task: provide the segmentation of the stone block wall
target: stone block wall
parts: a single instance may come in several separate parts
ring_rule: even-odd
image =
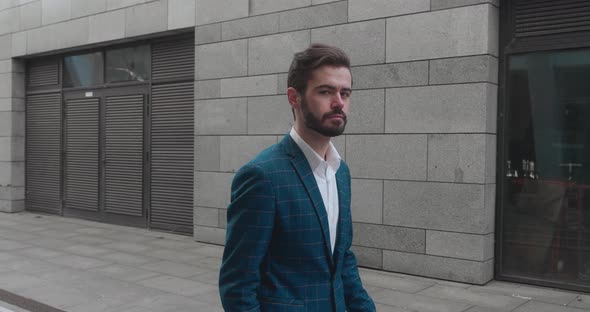
[[[195,240],[223,244],[230,184],[236,170],[261,149],[280,140],[292,125],[292,116],[286,97],[286,73],[293,54],[315,41],[341,46],[352,57],[354,89],[347,133],[333,141],[351,168],[353,192],[354,248],[362,266],[473,283],[483,283],[493,278],[493,258],[498,54],[498,0],[87,0],[0,0],[0,211],[22,210],[24,195],[24,71],[20,57],[50,53],[189,29],[195,32],[195,167],[194,216]]]
[[[362,0],[334,1],[289,1],[235,0],[231,9],[221,2],[197,1],[197,8],[207,6],[207,20],[196,18],[196,146],[195,199],[196,210],[195,239],[202,241],[223,244],[226,210],[229,198],[229,184],[236,170],[264,147],[273,144],[288,131],[293,121],[286,97],[286,73],[293,54],[315,41],[341,46],[352,58],[354,87],[350,117],[345,135],[334,141],[351,168],[353,193],[354,247],[361,265],[386,270],[474,283],[485,283],[493,277],[494,218],[498,49],[498,1]]]

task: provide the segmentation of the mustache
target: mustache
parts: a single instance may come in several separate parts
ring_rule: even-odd
[[[343,121],[347,121],[347,116],[343,111],[342,109],[336,109],[331,112],[324,114],[322,118],[324,120],[328,119],[331,117],[336,115],[342,117]]]

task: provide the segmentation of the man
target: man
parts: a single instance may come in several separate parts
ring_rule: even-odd
[[[287,96],[295,118],[294,126],[279,144],[269,147],[238,171],[232,183],[231,203],[228,208],[226,243],[220,272],[219,285],[222,303],[225,311],[317,311],[321,312],[362,311],[375,311],[374,303],[362,286],[355,257],[350,250],[352,239],[352,224],[350,208],[350,177],[348,167],[341,159],[330,139],[343,133],[347,120],[352,82],[349,59],[345,53],[337,48],[315,43],[303,52],[296,53],[289,70]]]

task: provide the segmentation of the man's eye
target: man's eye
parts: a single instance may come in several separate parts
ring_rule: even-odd
[[[341,97],[345,98],[349,98],[351,94],[348,92],[343,92],[345,93],[341,93]]]

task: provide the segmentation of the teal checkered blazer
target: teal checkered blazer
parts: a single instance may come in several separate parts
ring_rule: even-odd
[[[226,311],[279,311],[283,312],[308,311],[329,312],[352,311],[375,311],[374,303],[362,286],[354,254],[350,250],[352,239],[352,222],[350,208],[350,174],[347,166],[343,161],[336,175],[339,200],[339,216],[336,243],[333,256],[331,250],[327,214],[313,173],[303,153],[288,133],[280,143],[269,147],[238,171],[232,183],[231,201],[227,213],[227,228],[226,243],[219,278],[219,287],[222,304]]]

